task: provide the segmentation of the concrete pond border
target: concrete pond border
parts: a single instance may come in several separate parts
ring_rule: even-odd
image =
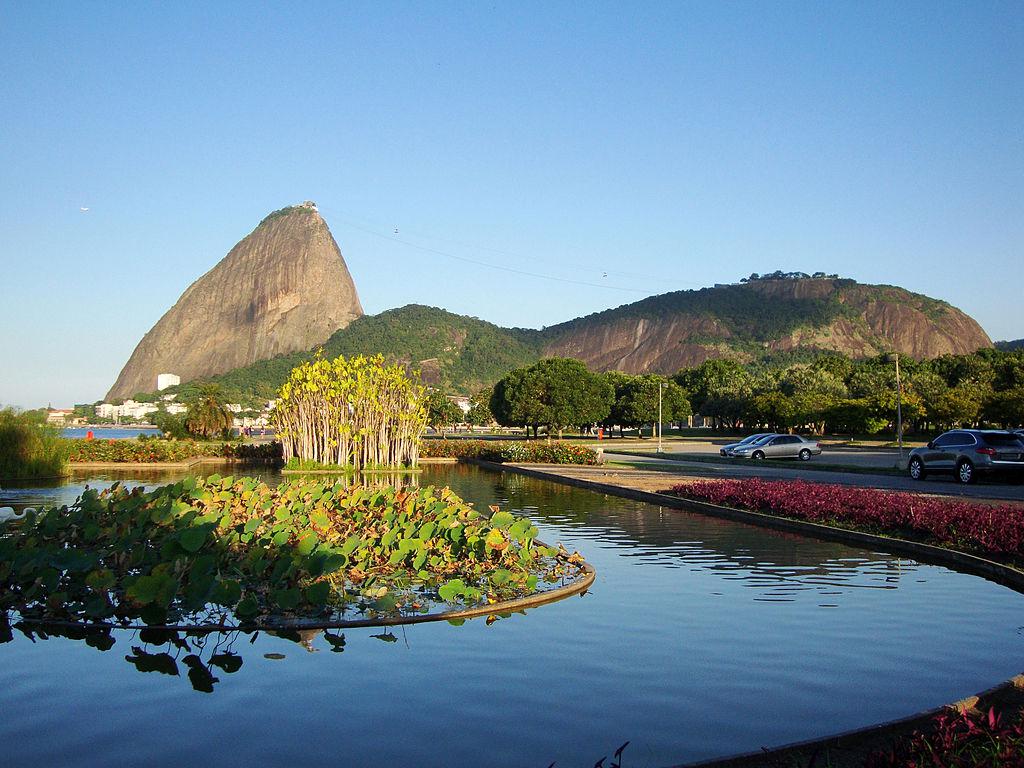
[[[466,462],[492,471],[507,472],[549,481],[658,506],[693,512],[770,529],[910,556],[920,562],[951,567],[956,570],[981,577],[1024,594],[1024,572],[992,560],[943,547],[785,518],[657,493],[558,474],[558,465],[544,465],[544,470],[531,465],[502,464],[469,458]],[[856,745],[881,743],[887,737],[910,732],[924,726],[939,713],[986,707],[1013,700],[1018,706],[1024,698],[1024,673],[974,695],[902,718],[848,731],[729,757],[677,765],[673,768],[750,768],[769,765],[792,766],[802,764],[799,759],[807,757],[814,763],[816,757],[825,757],[832,749],[840,753],[863,748]]]

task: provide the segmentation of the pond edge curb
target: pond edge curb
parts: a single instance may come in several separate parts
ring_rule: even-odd
[[[922,562],[954,567],[1024,594],[1024,573],[1009,566],[974,555],[942,547],[795,520],[647,491],[558,474],[558,464],[542,469],[513,464],[501,464],[478,459],[465,459],[467,463],[494,471],[513,473],[664,507],[693,512],[781,531],[796,533],[810,537],[870,547],[894,554],[907,554]],[[979,693],[901,718],[826,736],[711,760],[676,764],[672,768],[734,768],[769,765],[772,759],[779,760],[805,752],[832,748],[845,749],[844,744],[877,738],[890,733],[910,731],[923,725],[942,712],[965,710],[1024,690],[1024,674],[1020,674]]]

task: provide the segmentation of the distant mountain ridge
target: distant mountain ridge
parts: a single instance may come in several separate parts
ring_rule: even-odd
[[[1001,341],[995,343],[996,348],[1006,351],[1010,351],[1020,349],[1024,349],[1024,339]]]
[[[713,357],[731,357],[745,362],[767,355],[803,350],[816,352],[837,351],[856,358],[894,351],[920,359],[951,353],[965,353],[992,346],[990,338],[973,319],[947,303],[893,286],[860,284],[851,279],[825,278],[767,279],[659,295],[545,329],[544,355],[575,357],[597,370],[617,369],[630,373],[653,372],[670,373]]]
[[[764,281],[665,294],[540,330],[503,328],[487,322],[422,305],[411,305],[360,318],[333,334],[323,346],[325,356],[379,353],[421,371],[426,382],[453,392],[467,393],[492,384],[509,370],[532,363],[544,356],[569,356],[581,359],[595,370],[651,371],[669,374],[712,357],[728,357],[746,362],[796,355],[811,356],[838,350],[857,358],[894,350],[915,357],[932,357],[947,353],[964,353],[993,346],[987,335],[971,318],[944,302],[890,286],[863,285],[851,280],[819,279]],[[262,361],[214,378],[229,392],[270,398],[293,366],[313,355],[312,350]]]

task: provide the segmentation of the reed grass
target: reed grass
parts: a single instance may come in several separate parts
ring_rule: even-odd
[[[27,414],[19,413],[12,408],[0,409],[0,481],[23,480],[64,476],[67,472],[69,446],[61,437],[57,428],[38,423]]]

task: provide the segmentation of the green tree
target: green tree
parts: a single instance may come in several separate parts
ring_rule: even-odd
[[[659,415],[659,387],[661,391],[661,414],[663,422],[672,422],[690,415],[690,405],[682,388],[676,383],[658,375],[642,375],[629,378],[622,388],[621,395],[617,399],[613,410],[617,413],[620,425],[639,428],[648,425],[656,425]]]
[[[921,416],[918,426],[935,425],[941,422],[939,408],[949,388],[946,382],[940,375],[929,369],[923,368],[910,375],[907,380],[905,392],[911,392],[921,401]]]
[[[233,415],[228,409],[222,397],[220,389],[215,385],[207,385],[201,388],[197,396],[189,403],[185,419],[185,426],[190,433],[198,437],[209,439],[225,435],[229,432],[233,422]]]
[[[828,419],[834,430],[855,434],[877,434],[886,428],[890,423],[890,418],[876,415],[876,408],[874,404],[865,398],[846,398],[837,402],[829,412]]]
[[[998,424],[1004,428],[1010,428],[1024,426],[1024,386],[1019,386],[1014,388],[992,393],[984,404],[982,412],[986,420],[994,424]]]
[[[490,408],[490,398],[494,388],[477,390],[472,396],[470,402],[471,406],[466,415],[466,420],[471,424],[475,426],[489,426],[493,424],[495,420]]]
[[[815,432],[822,434],[826,429],[828,417],[835,405],[847,395],[847,389],[841,378],[827,368],[813,366],[793,366],[786,370],[780,381],[780,390],[789,398],[794,420],[797,425],[812,424]]]
[[[854,370],[854,362],[847,356],[840,354],[827,354],[819,357],[811,364],[811,368],[817,370],[826,371],[845,383],[845,382]]]
[[[717,358],[705,361],[695,368],[681,369],[673,378],[685,391],[694,411],[703,415],[714,418],[718,427],[728,423],[733,427],[738,426],[749,404],[752,393],[752,376],[742,365],[733,359]]]
[[[608,414],[601,424],[610,434],[614,426],[618,425],[620,430],[620,437],[628,421],[626,413],[626,394],[629,387],[636,377],[620,371],[608,371],[600,374],[603,380],[612,388],[613,394],[612,404]]]
[[[426,402],[427,412],[427,424],[443,435],[446,430],[463,421],[464,416],[463,411],[440,390],[434,389],[428,393]]]
[[[993,350],[984,350],[984,352],[992,354],[991,363],[994,375],[992,386],[997,392],[1024,387],[1024,350],[1018,350],[1010,352],[1004,352]]]
[[[935,422],[943,428],[974,424],[980,416],[983,399],[982,389],[973,383],[963,383],[949,388],[942,394],[932,406]]]
[[[995,377],[995,373],[991,361],[981,354],[976,353],[965,355],[943,355],[931,361],[930,365],[931,369],[942,377],[951,388],[962,384],[991,385]]]
[[[610,412],[614,396],[613,387],[600,375],[590,372],[581,361],[564,358],[546,358],[529,367],[515,370],[501,379],[495,387],[490,404],[498,423],[503,425],[533,427],[535,437],[540,426],[546,426],[549,433],[556,430],[560,433],[567,426],[578,426],[602,422]]]
[[[151,423],[163,432],[164,437],[180,439],[189,437],[190,433],[186,423],[186,417],[182,414],[171,414],[162,409],[150,415]]]

